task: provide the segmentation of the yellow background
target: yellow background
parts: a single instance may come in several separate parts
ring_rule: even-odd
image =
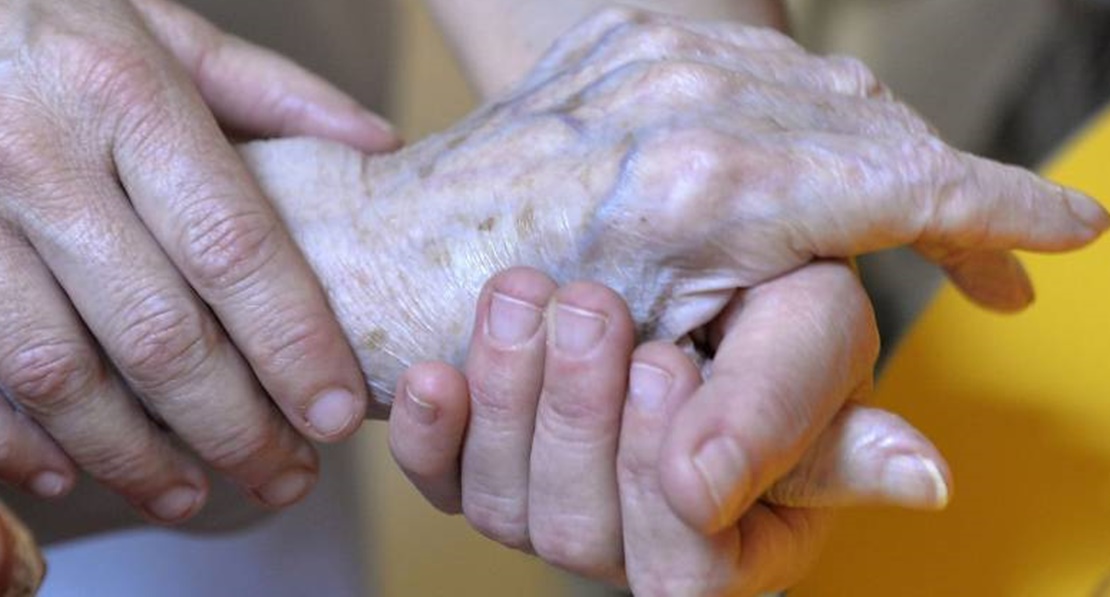
[[[861,509],[843,517],[815,574],[791,596],[1073,596],[1110,595],[1110,243],[1104,239],[1091,248],[1065,256],[1027,256],[1025,260],[1038,290],[1037,303],[1019,316],[993,315],[975,308],[947,286],[899,348],[879,386],[877,403],[900,413],[930,436],[950,461],[955,479],[954,498],[947,512],[936,514]],[[1049,177],[1110,200],[1110,115],[1108,111],[1046,169]]]

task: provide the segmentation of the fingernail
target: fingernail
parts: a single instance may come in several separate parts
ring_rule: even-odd
[[[201,493],[196,488],[189,486],[177,486],[165,492],[159,496],[147,502],[144,507],[145,511],[152,517],[167,523],[179,522],[191,516],[199,506]]]
[[[537,306],[522,300],[499,293],[494,292],[492,296],[489,317],[487,321],[487,333],[494,339],[504,344],[511,345],[517,345],[523,343],[535,335],[542,321],[542,310]]]
[[[881,478],[884,490],[890,498],[907,507],[935,509],[940,510],[947,506],[950,496],[949,487],[939,468],[933,461],[920,456],[900,455],[892,458],[884,465]]]
[[[631,366],[629,385],[629,399],[633,406],[645,412],[651,413],[660,410],[673,382],[672,375],[657,367],[640,363],[635,363]]]
[[[582,355],[591,351],[600,341],[604,335],[607,327],[607,319],[599,313],[566,305],[560,304],[555,308],[554,321],[554,342],[557,349],[572,355]]]
[[[61,496],[66,490],[69,484],[65,476],[52,471],[45,471],[34,476],[29,483],[28,486],[31,491],[40,497],[47,498],[53,498]]]
[[[254,490],[255,497],[271,507],[282,507],[290,505],[305,496],[314,484],[315,474],[305,469],[292,469],[280,475],[266,484]]]
[[[1098,232],[1104,232],[1110,225],[1110,217],[1102,206],[1092,199],[1080,193],[1066,189],[1066,196],[1069,208],[1074,215],[1090,228]]]
[[[438,410],[435,405],[422,399],[407,386],[405,392],[408,408],[411,415],[420,423],[426,425],[430,425],[434,423],[438,416]]]
[[[331,390],[323,393],[317,397],[306,412],[306,419],[311,428],[326,437],[334,436],[339,434],[348,428],[357,415],[357,410],[354,396],[348,390]]]
[[[715,527],[731,523],[738,513],[734,512],[749,489],[750,482],[746,477],[749,472],[744,454],[732,439],[727,437],[717,437],[706,442],[693,458],[693,465],[701,477],[707,491],[717,507],[717,518],[714,522]]]

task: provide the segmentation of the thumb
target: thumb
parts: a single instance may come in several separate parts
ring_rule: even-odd
[[[880,409],[866,407],[850,402],[843,408],[792,471],[775,483],[763,498],[770,502],[796,508],[823,508],[873,504],[891,505],[917,509],[942,509],[947,505],[950,495],[950,478],[947,465],[937,449],[918,431],[899,417]]]
[[[235,131],[256,137],[315,136],[347,144],[366,152],[392,151],[401,145],[401,140],[385,120],[362,107],[352,98],[323,79],[275,52],[226,33],[193,12],[168,0],[131,0],[156,39],[165,46],[186,69],[207,104],[222,125]]]
[[[29,530],[4,506],[0,503],[0,597],[14,597],[36,594],[45,576],[45,564],[41,554]]]

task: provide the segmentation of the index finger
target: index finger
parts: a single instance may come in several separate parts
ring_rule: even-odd
[[[714,533],[735,523],[743,512],[776,480],[791,470],[855,389],[869,382],[878,349],[878,340],[868,299],[848,266],[838,262],[818,262],[744,293],[728,308],[721,323],[724,333],[714,360],[712,375],[677,415],[663,449],[660,474],[666,495],[677,514],[693,527]]]
[[[142,220],[195,291],[210,306],[262,384],[292,424],[305,435],[321,441],[339,440],[355,431],[366,410],[366,387],[353,354],[314,274],[276,214],[181,70],[167,58],[158,64],[159,99],[132,111],[117,130],[112,149],[120,180]]]
[[[772,150],[813,175],[789,180],[780,195],[787,198],[780,210],[793,223],[794,240],[818,257],[848,257],[910,243],[934,260],[965,250],[993,251],[1019,249],[1050,252],[1074,249],[1091,242],[1110,227],[1110,217],[1100,204],[1080,191],[1058,185],[1024,169],[961,152],[928,135],[900,139],[862,138],[836,134],[809,133],[787,139],[785,144]]]

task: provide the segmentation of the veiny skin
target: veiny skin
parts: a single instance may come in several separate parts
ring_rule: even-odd
[[[387,403],[398,373],[410,363],[436,356],[460,364],[468,335],[471,304],[489,275],[513,265],[532,265],[561,282],[587,278],[609,285],[627,300],[642,338],[678,339],[714,318],[738,289],[752,287],[820,257],[844,257],[901,244],[912,244],[947,267],[971,298],[998,309],[1019,309],[1031,300],[1029,283],[1006,249],[1056,251],[1077,248],[1098,237],[1108,220],[1094,201],[1021,170],[966,155],[943,145],[909,109],[887,97],[857,64],[806,56],[770,31],[740,29],[736,36],[757,48],[736,50],[737,40],[715,41],[729,31],[693,38],[736,57],[705,63],[703,51],[675,42],[679,55],[653,60],[604,40],[587,57],[552,70],[553,56],[511,97],[481,110],[448,131],[392,155],[369,158],[334,143],[305,139],[253,143],[242,148],[243,156],[322,279],[380,403]],[[558,45],[553,57],[572,52]],[[681,51],[699,58],[682,61]]]
[[[1107,228],[1107,216],[1092,200],[1021,171],[949,149],[909,108],[899,103],[856,61],[808,56],[789,39],[770,31],[615,11],[602,14],[565,37],[516,91],[449,130],[395,155],[369,159],[333,144],[304,140],[252,144],[243,153],[319,276],[367,374],[383,417],[399,374],[414,363],[435,358],[462,367],[474,301],[488,276],[511,265],[530,265],[551,276],[556,286],[578,279],[598,280],[625,297],[639,338],[720,344],[714,380],[744,379],[742,363],[756,363],[790,383],[790,397],[766,387],[758,400],[730,404],[719,386],[714,400],[700,390],[686,404],[669,404],[667,439],[661,443],[652,489],[668,498],[653,505],[678,515],[666,531],[697,547],[684,572],[713,569],[715,576],[698,581],[700,594],[746,594],[791,582],[819,544],[819,511],[784,510],[753,501],[793,468],[800,467],[768,496],[785,502],[837,474],[837,437],[851,436],[881,451],[883,431],[900,427],[878,411],[841,406],[868,394],[876,344],[865,301],[828,302],[828,297],[853,296],[852,279],[825,267],[803,275],[814,258],[836,258],[908,243],[941,265],[971,298],[993,309],[1020,309],[1032,300],[1032,287],[1009,249],[1066,250],[1087,244]],[[689,465],[689,457],[713,432],[731,440],[753,464],[743,488],[730,479],[713,480]],[[824,322],[845,327],[835,354],[813,353],[801,336],[790,339],[802,352],[775,352],[773,339],[784,320],[795,334]],[[612,580],[615,568],[576,558],[573,545],[539,554],[565,567]],[[504,543],[522,547],[518,514],[477,526]],[[631,583],[658,589],[705,576],[653,577],[647,565]],[[777,437],[760,437],[759,414],[785,418],[765,427],[789,431]],[[707,544],[682,523],[708,533],[725,532],[721,543]],[[787,565],[763,566],[787,551],[798,556]],[[736,569],[716,567],[714,557],[735,563]],[[815,310],[797,298],[826,302]],[[640,565],[662,554],[644,552]]]

